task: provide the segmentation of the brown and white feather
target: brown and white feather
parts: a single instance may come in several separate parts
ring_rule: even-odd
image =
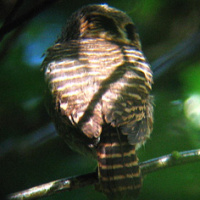
[[[69,33],[64,33],[55,45],[48,50],[43,66],[46,81],[48,85],[48,91],[50,98],[49,110],[55,122],[59,133],[72,148],[80,152],[85,152],[92,155],[98,160],[100,188],[109,198],[120,199],[124,198],[131,199],[138,194],[142,183],[141,173],[138,164],[138,159],[135,151],[137,147],[144,143],[151,133],[153,120],[152,115],[152,98],[149,94],[153,83],[152,72],[148,63],[141,50],[138,38],[134,36],[132,41],[128,39],[123,39],[126,35],[121,28],[127,24],[133,24],[127,16],[122,12],[106,6],[97,5],[96,7],[89,6],[84,8],[73,15],[74,21],[79,20],[77,23],[69,22],[67,31],[75,23],[78,27],[73,27],[79,31],[75,38]],[[104,20],[109,19],[116,25],[116,36],[111,30],[107,31],[107,25],[101,24],[102,15]],[[122,19],[120,24],[120,16]]]

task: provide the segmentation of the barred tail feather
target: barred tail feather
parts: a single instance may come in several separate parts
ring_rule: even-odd
[[[101,141],[99,145],[97,150],[98,154],[98,165],[100,185],[100,190],[106,194],[109,199],[116,200],[120,199],[120,200],[124,199],[128,200],[134,199],[138,196],[140,189],[142,185],[142,179],[140,169],[138,163],[138,159],[135,150],[135,146],[128,143],[127,136],[121,134],[116,132],[117,133],[111,132],[112,133],[104,132],[101,136]]]

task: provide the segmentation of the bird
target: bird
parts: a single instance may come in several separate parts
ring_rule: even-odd
[[[142,51],[138,32],[135,25],[129,16],[124,12],[115,8],[111,7],[106,4],[94,4],[87,5],[74,12],[68,20],[60,35],[53,46],[48,49],[42,64],[42,68],[46,85],[45,96],[46,106],[59,134],[72,150],[91,157],[97,160],[98,176],[97,190],[105,194],[108,198],[113,200],[124,199],[135,199],[139,195],[142,185],[142,176],[136,151],[149,138],[152,131],[153,123],[153,98],[151,94],[153,79],[151,67]]]

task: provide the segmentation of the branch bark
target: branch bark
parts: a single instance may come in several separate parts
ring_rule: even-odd
[[[98,179],[97,174],[98,173],[94,172],[92,173],[91,173],[79,176],[70,177],[53,181],[48,183],[37,186],[20,192],[18,192],[8,195],[7,199],[10,200],[29,200],[44,197],[63,191],[67,191],[83,187],[88,185],[92,185],[98,183]],[[140,163],[140,165],[143,176],[156,171],[167,168],[188,163],[200,161],[200,149],[196,149],[198,150],[192,150],[183,152],[179,152],[175,151],[170,154],[160,157],[146,161]]]

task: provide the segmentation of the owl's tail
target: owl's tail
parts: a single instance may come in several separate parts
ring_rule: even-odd
[[[102,132],[101,139],[97,150],[98,154],[98,169],[100,184],[100,190],[107,195],[109,199],[116,200],[120,200],[124,199],[129,200],[134,199],[138,196],[140,189],[142,185],[142,181],[141,172],[138,163],[138,159],[135,150],[135,146],[128,143],[127,136],[117,133],[116,128],[115,131],[110,132]]]

